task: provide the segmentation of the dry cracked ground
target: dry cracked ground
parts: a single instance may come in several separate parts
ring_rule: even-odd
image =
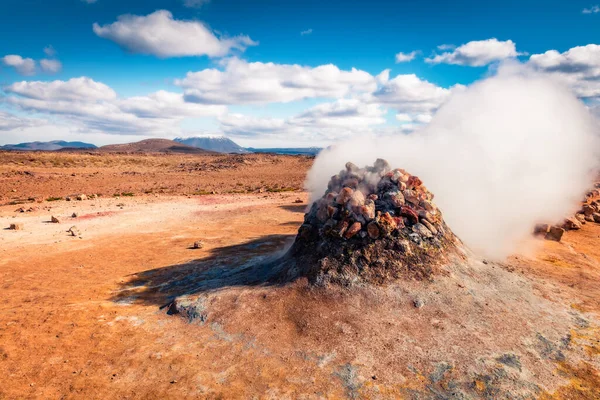
[[[129,399],[176,398],[229,399],[446,399],[521,399],[600,399],[600,224],[587,223],[580,231],[567,231],[561,243],[539,240],[533,252],[493,263],[466,252],[446,266],[445,273],[430,282],[402,281],[381,287],[315,288],[300,280],[283,285],[271,285],[258,279],[239,280],[235,277],[252,275],[257,265],[281,253],[293,238],[303,219],[308,194],[296,191],[311,161],[301,158],[270,156],[220,157],[220,165],[237,165],[214,171],[205,166],[211,162],[192,156],[107,156],[115,159],[86,159],[90,155],[65,155],[68,164],[49,165],[50,154],[5,157],[0,164],[0,227],[23,223],[23,230],[0,230],[0,398]],[[100,198],[69,202],[63,198],[77,193],[102,193]],[[173,315],[168,305],[176,298],[188,311]],[[200,249],[190,248],[199,239],[205,245]],[[75,224],[79,236],[65,232]],[[52,215],[61,222],[51,224]]]

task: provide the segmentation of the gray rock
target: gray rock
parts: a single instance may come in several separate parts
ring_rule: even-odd
[[[413,231],[423,237],[427,238],[431,238],[433,235],[431,231],[424,225],[422,223],[418,223],[414,225],[413,224],[412,229]]]

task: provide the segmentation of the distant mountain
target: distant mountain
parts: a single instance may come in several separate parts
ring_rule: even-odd
[[[223,153],[249,153],[249,151],[235,143],[235,142],[223,136],[217,136],[215,137],[201,137],[179,138],[174,139],[174,141],[190,146],[212,151]]]
[[[105,152],[143,153],[174,153],[199,154],[212,153],[212,152],[202,149],[190,146],[167,139],[147,139],[138,142],[122,144],[116,144],[103,146],[99,148],[100,151]]]
[[[248,151],[255,153],[271,153],[289,155],[316,155],[323,149],[318,147],[309,147],[307,148],[247,148]]]
[[[1,150],[35,151],[52,151],[59,150],[67,148],[80,149],[96,149],[97,147],[92,144],[76,141],[71,142],[63,141],[57,141],[41,142],[37,141],[35,142],[31,142],[5,145],[0,147]]]

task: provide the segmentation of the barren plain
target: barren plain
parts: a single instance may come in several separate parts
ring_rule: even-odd
[[[316,288],[302,279],[279,285],[253,281],[247,284],[228,279],[235,270],[252,271],[253,265],[282,253],[293,239],[303,219],[309,196],[300,190],[312,158],[270,155],[148,155],[44,153],[0,153],[0,227],[22,223],[23,230],[0,230],[0,377],[0,398],[63,398],[106,399],[110,398],[303,399],[371,398],[376,399],[515,398],[600,399],[600,224],[586,223],[581,230],[566,232],[561,242],[538,240],[535,252],[495,262],[467,253],[433,281],[402,281],[382,286]],[[196,304],[193,314],[171,314],[169,305],[176,299]],[[202,249],[192,249],[194,241],[203,241]],[[78,236],[65,232],[77,225]],[[88,199],[76,200],[83,193]]]

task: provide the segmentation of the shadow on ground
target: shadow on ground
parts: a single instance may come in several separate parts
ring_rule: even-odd
[[[201,293],[234,286],[266,286],[275,284],[273,277],[276,273],[274,260],[282,256],[293,240],[296,235],[268,235],[245,243],[211,249],[207,257],[181,264],[173,265],[145,271],[130,275],[129,280],[122,284],[122,288],[113,296],[112,301],[123,304],[140,304],[166,306],[179,296]]]
[[[303,213],[303,214],[306,212],[307,206],[306,204],[298,204],[296,205],[284,205],[278,206],[281,208],[288,211],[292,212]]]

